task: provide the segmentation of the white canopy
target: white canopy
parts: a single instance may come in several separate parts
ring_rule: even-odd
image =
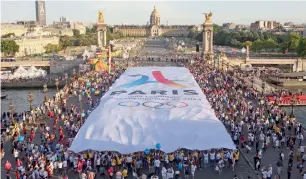
[[[15,73],[23,73],[28,71],[24,68],[24,67],[20,65],[15,71]]]
[[[27,72],[32,73],[38,72],[37,71],[37,69],[33,66],[31,66],[27,71]]]
[[[70,150],[76,152],[87,150],[103,151],[108,150],[117,151],[124,154],[155,148],[156,144],[159,143],[162,150],[168,153],[177,150],[178,148],[197,149],[202,150],[214,148],[223,148],[234,149],[236,148],[230,136],[221,122],[216,117],[205,96],[192,75],[186,68],[178,67],[133,67],[128,69],[115,83],[111,89],[102,98],[100,104],[90,115],[79,131],[72,143]]]

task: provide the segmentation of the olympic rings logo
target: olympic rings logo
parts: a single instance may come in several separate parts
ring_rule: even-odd
[[[153,101],[149,101],[141,103],[142,102],[128,101],[124,101],[126,102],[122,102],[118,103],[119,106],[132,108],[133,109],[137,107],[142,107],[148,109],[170,109],[179,108],[183,108],[188,106],[188,104],[184,102],[165,102],[165,103]]]

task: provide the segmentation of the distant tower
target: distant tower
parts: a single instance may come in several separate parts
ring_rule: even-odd
[[[36,20],[38,25],[42,26],[46,25],[46,16],[45,5],[45,1],[41,0],[36,0],[35,2],[36,16]]]

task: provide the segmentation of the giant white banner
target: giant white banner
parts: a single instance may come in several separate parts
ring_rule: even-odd
[[[223,125],[216,117],[201,89],[188,69],[181,67],[132,67],[127,69],[102,98],[100,104],[90,115],[79,131],[72,143],[70,150],[77,152],[88,150],[105,151],[103,150],[117,151],[124,154],[156,148],[155,147],[158,142],[164,152],[172,152],[179,148],[196,149],[202,150],[214,148],[221,148],[236,149],[231,138]]]

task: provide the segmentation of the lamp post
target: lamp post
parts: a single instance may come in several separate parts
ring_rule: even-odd
[[[251,77],[252,88],[254,88],[254,76]]]
[[[241,53],[245,54],[244,55],[244,60],[245,58],[244,63],[246,64],[246,57],[245,57],[246,49],[244,47],[241,49]]]
[[[76,69],[74,67],[73,72],[73,78],[77,77],[76,76]]]
[[[262,96],[264,94],[265,88],[265,82],[262,82]]]
[[[220,70],[220,54],[218,54],[218,70]]]
[[[82,113],[82,94],[80,92],[79,96],[80,110]]]
[[[10,102],[9,108],[10,114],[10,118],[13,124],[15,124],[15,121],[13,115],[15,108],[14,110],[14,105],[11,103]]]
[[[31,92],[30,91],[28,95],[28,99],[30,106],[30,112],[32,109],[32,105],[33,97]]]
[[[294,116],[294,102],[295,102],[292,96],[291,100],[291,104],[290,102],[291,106],[291,112],[290,117],[293,118]]]
[[[44,84],[43,86],[44,90],[43,88],[44,96],[44,102],[48,101],[47,100],[47,93],[48,91],[47,84]]]
[[[66,72],[65,74],[66,85],[67,87],[68,81],[68,74]]]
[[[227,72],[229,69],[229,62],[227,62]]]
[[[58,93],[59,89],[58,87],[59,85],[59,81],[57,77],[55,80],[55,83],[57,91]]]
[[[221,61],[222,65],[222,72],[224,69],[224,61],[223,60]]]

